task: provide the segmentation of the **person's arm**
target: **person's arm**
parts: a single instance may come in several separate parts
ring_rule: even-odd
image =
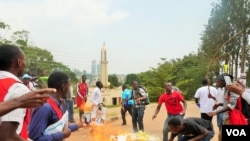
[[[21,130],[17,127],[20,125],[24,122],[24,118],[26,114],[26,109],[24,108],[17,108],[17,106],[13,106],[15,107],[17,109],[13,110],[9,111],[11,112],[4,114],[6,115],[1,116],[0,136],[0,140],[16,140],[18,141],[23,140],[17,135],[19,134]],[[26,86],[21,83],[14,83],[14,84],[10,86],[4,98],[5,101],[10,100],[13,98],[17,98],[24,95],[29,92],[29,90]],[[19,106],[21,105],[16,104]],[[6,110],[3,111],[6,112]]]
[[[198,107],[200,107],[199,98],[195,98],[195,102]]]
[[[146,97],[146,92],[141,88],[139,88],[139,91],[141,95],[141,97],[139,97],[135,100],[137,101],[140,102],[138,101],[144,100],[148,97]]]
[[[195,102],[198,107],[200,107],[199,99],[200,95],[200,89],[197,89],[194,96]]]
[[[6,101],[0,103],[0,116],[2,116],[13,110],[17,108],[32,108],[40,106],[45,103],[48,97],[49,96],[45,94],[48,93],[52,93],[56,92],[56,89],[46,88],[47,89],[36,90],[23,95],[19,97],[13,98]]]
[[[184,109],[183,114],[184,115],[185,115],[187,107],[187,103],[184,99],[182,102],[183,104],[183,111]]]
[[[74,123],[76,124],[70,124],[68,127],[71,131],[72,132],[76,131],[80,128],[84,126],[80,123],[78,124]]]
[[[83,98],[80,92],[79,87],[80,84],[78,82],[76,88],[77,94],[82,100]]]
[[[235,93],[236,94],[238,94],[242,96],[242,98],[246,100],[249,105],[250,103],[250,91],[243,87],[242,84],[236,83],[231,84],[233,85],[227,85],[226,88],[231,91]]]
[[[95,88],[92,94],[90,99],[93,104],[97,106],[99,104],[100,104],[98,100],[96,99],[97,91]]]
[[[152,115],[152,119],[153,121],[155,117],[156,119],[156,117],[159,112],[161,108],[161,106],[163,102],[164,101],[165,101],[163,97],[163,95],[161,95],[158,100],[158,103],[153,116]]]
[[[220,110],[213,112],[206,113],[210,116],[217,115],[217,114],[225,112],[235,108],[237,103],[237,100],[239,97],[240,96],[232,92],[230,92],[230,99],[227,105],[227,107],[225,107]]]
[[[35,81],[46,74],[47,72],[47,70],[45,70],[39,75],[31,78],[30,81]]]
[[[152,115],[152,120],[154,120],[159,112],[161,108],[161,104],[158,103],[157,107],[156,107],[153,117]]]
[[[174,139],[178,134],[171,133],[170,138],[169,137],[168,141],[173,141]]]
[[[46,129],[51,123],[48,122],[51,121],[51,120],[57,118],[55,113],[51,112],[54,110],[47,104],[43,106],[36,109],[35,110],[32,115],[31,121],[29,125],[29,138],[36,141],[47,141],[62,140],[67,137],[68,137],[68,130],[70,129],[64,128],[65,129],[61,132],[57,132],[52,134],[46,135],[44,133]]]
[[[20,137],[16,132],[17,129],[19,124],[18,122],[3,122],[1,123],[0,132],[0,140],[3,141],[1,140],[5,141],[4,140],[8,141],[6,140],[11,141],[26,141]]]
[[[199,141],[205,138],[209,133],[210,132],[206,129],[205,128],[203,133],[198,135],[188,141]]]
[[[246,91],[244,91],[242,95],[242,98],[246,100],[249,105],[250,103],[250,92]]]

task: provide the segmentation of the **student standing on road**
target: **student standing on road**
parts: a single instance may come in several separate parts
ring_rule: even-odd
[[[130,116],[132,116],[132,111],[133,103],[134,103],[132,99],[131,98],[131,90],[127,88],[126,84],[123,84],[122,87],[122,97],[121,95],[122,99],[121,104],[122,105],[121,110],[122,123],[122,125],[126,125],[126,120],[125,116],[127,111],[129,112]]]
[[[175,117],[176,118],[180,118],[178,119],[182,120],[186,110],[187,106],[187,105],[182,94],[178,91],[172,89],[172,81],[171,83],[170,81],[165,84],[165,92],[161,94],[161,95],[158,100],[158,104],[155,110],[155,112],[153,116],[152,117],[153,121],[155,119],[161,108],[162,103],[166,104],[165,105],[166,110],[167,114],[167,117],[164,124],[163,131],[163,141],[168,141],[168,121]],[[180,104],[182,103],[183,105]]]
[[[198,88],[194,96],[196,104],[199,104],[200,114],[201,114],[201,118],[211,121],[212,121],[212,116],[207,115],[208,112],[212,112],[213,110],[213,106],[215,102],[216,101],[212,98],[210,97],[215,97],[216,94],[217,96],[217,89],[209,84],[209,80],[205,78],[202,81],[202,87]]]
[[[132,110],[132,118],[133,130],[134,132],[138,132],[138,127],[139,125],[139,130],[142,131],[144,131],[143,116],[144,118],[145,105],[143,101],[144,100],[146,99],[146,95],[145,91],[141,88],[140,89],[137,81],[133,81],[132,86],[133,86],[132,95],[132,99],[134,100],[134,104]],[[136,125],[138,124],[138,126]]]
[[[79,110],[79,115],[80,121],[84,124],[85,124],[85,120],[83,119],[84,111],[85,104],[87,100],[88,90],[88,86],[86,82],[87,77],[85,76],[87,75],[82,75],[81,82],[77,83],[77,86],[76,91],[77,89],[76,103]]]

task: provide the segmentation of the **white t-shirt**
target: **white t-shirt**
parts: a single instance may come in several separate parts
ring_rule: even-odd
[[[222,88],[218,88],[217,91],[217,95],[216,93],[215,97],[217,101],[216,102],[217,104],[222,103],[223,105],[224,101],[224,97],[225,89],[224,87]],[[223,106],[219,106],[216,110],[220,110],[223,109]]]
[[[4,71],[0,71],[0,79],[8,78],[12,78],[20,82],[21,83],[14,83],[8,90],[7,94],[5,96],[4,101],[8,100],[12,98],[21,96],[21,95],[25,94],[31,91],[23,84],[22,84],[21,80],[20,80],[14,75],[8,72]],[[14,122],[18,122],[19,124],[19,125],[16,132],[17,132],[18,135],[21,131],[23,124],[24,118],[26,114],[26,109],[24,108],[18,108],[6,114],[1,117],[1,122],[9,122],[7,121]]]
[[[92,95],[91,96],[91,100],[90,98],[91,102],[95,105],[99,105],[98,104],[102,103],[102,97],[100,88],[96,87],[93,91]]]
[[[196,92],[194,97],[199,99],[200,107],[200,112],[203,113],[212,112],[213,110],[213,106],[215,102],[212,98],[208,98],[208,92],[209,94],[208,86],[201,86],[203,87],[198,88]],[[209,86],[210,92],[210,93],[214,98],[215,96],[216,94],[217,96],[217,89],[214,87],[213,86]]]

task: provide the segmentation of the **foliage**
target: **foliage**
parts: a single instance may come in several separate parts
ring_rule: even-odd
[[[9,44],[13,44],[19,46],[23,51],[26,57],[27,67],[26,66],[26,71],[35,76],[37,76],[41,74],[46,69],[48,73],[50,73],[57,70],[58,71],[62,71],[68,75],[73,83],[77,82],[77,79],[75,74],[66,66],[63,63],[57,62],[53,59],[53,55],[49,51],[35,46],[30,43],[29,38],[29,32],[25,30],[20,30],[22,31],[15,31],[12,35],[10,40],[4,37],[5,36],[0,36],[0,44],[4,44],[8,43]],[[0,21],[0,35],[2,35],[2,33],[7,31],[10,30],[10,26]]]
[[[133,81],[138,81],[139,85],[141,81],[140,80],[138,75],[133,73],[129,74],[128,74],[125,79],[125,84],[127,84],[131,86]]]
[[[113,74],[109,75],[108,76],[108,80],[110,83],[111,87],[118,87],[122,84],[119,83],[117,75]]]

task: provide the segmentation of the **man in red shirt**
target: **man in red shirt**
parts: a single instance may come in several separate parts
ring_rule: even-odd
[[[77,91],[76,102],[77,106],[79,109],[79,113],[80,121],[84,123],[83,117],[84,111],[84,106],[87,100],[88,90],[88,86],[86,82],[86,75],[82,75],[82,81],[78,83],[77,84]]]
[[[165,106],[167,113],[167,117],[164,124],[163,131],[163,141],[168,141],[168,121],[173,118],[176,117],[182,120],[183,120],[183,117],[185,114],[186,109],[187,105],[182,94],[178,91],[172,89],[172,81],[171,83],[170,81],[165,84],[165,92],[161,94],[161,95],[158,100],[158,104],[155,110],[155,112],[153,116],[152,115],[152,119],[156,118],[156,116],[159,112],[162,104],[163,102],[165,105]],[[182,105],[181,103],[182,101]]]

